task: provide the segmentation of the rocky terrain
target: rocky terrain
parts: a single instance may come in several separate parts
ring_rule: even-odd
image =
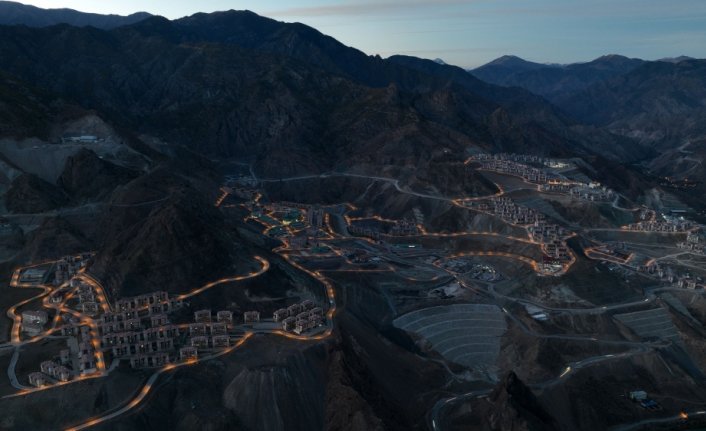
[[[55,185],[51,184],[32,174],[22,174],[14,179],[5,196],[6,206],[9,211],[17,213],[40,213],[59,208],[68,202],[68,198],[63,190]]]

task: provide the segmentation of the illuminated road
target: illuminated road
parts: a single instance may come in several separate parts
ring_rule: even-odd
[[[206,356],[190,361],[170,364],[156,371],[147,381],[138,394],[122,407],[105,415],[91,418],[80,424],[66,429],[76,431],[92,427],[120,416],[132,410],[142,403],[153,388],[154,384],[161,374],[186,365],[192,365],[224,355],[231,352],[242,345],[248,338],[252,336],[254,332],[247,332],[236,344],[228,348]],[[244,275],[220,279],[205,285],[188,293],[181,295],[178,299],[185,299],[199,294],[215,286],[226,283],[240,281],[256,277],[270,269],[270,262],[259,256],[254,257],[260,262],[261,268],[257,271]],[[312,272],[296,263],[285,254],[282,255],[289,263],[320,281],[324,286],[330,299],[330,307],[327,314],[330,323],[335,311],[335,295],[332,284],[319,273]],[[302,341],[320,340],[329,337],[332,332],[332,324],[324,332],[314,335],[298,335],[279,330],[267,331],[267,333]]]
[[[696,410],[684,412],[688,415],[686,418],[681,414],[680,414],[664,418],[646,419],[630,424],[622,425],[611,428],[611,431],[627,431],[639,429],[646,425],[655,424],[685,423],[688,418],[693,417],[706,417],[706,410]]]
[[[192,366],[204,361],[210,360],[229,353],[241,346],[252,336],[252,333],[247,333],[236,343],[230,347],[209,355],[197,359],[184,362],[169,364],[155,372],[151,375],[135,397],[122,407],[114,411],[101,416],[91,418],[80,424],[67,428],[66,431],[77,431],[89,428],[111,420],[124,414],[132,410],[142,403],[146,397],[151,391],[155,383],[161,374],[186,366]]]
[[[589,366],[616,360],[625,359],[634,356],[646,354],[652,352],[655,348],[642,346],[638,346],[637,348],[629,351],[613,354],[609,354],[591,357],[575,362],[573,362],[566,366],[557,378],[546,381],[541,383],[530,385],[532,388],[543,389],[556,385],[579,370]]]
[[[259,256],[253,256],[261,265],[261,268],[257,271],[251,272],[247,274],[243,275],[224,278],[211,282],[199,288],[193,290],[185,294],[180,295],[176,298],[183,300],[199,294],[211,288],[221,284],[239,281],[241,281],[259,276],[270,269],[270,262]]]

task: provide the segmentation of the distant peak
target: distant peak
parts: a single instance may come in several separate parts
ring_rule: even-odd
[[[529,63],[529,62],[517,56],[513,55],[504,55],[500,57],[487,64],[493,64],[497,65],[506,64],[510,64]]]
[[[616,54],[607,54],[609,55],[604,55],[592,61],[596,63],[600,62],[607,63],[623,63],[638,60],[640,59],[631,58],[622,55]]]
[[[683,55],[675,57],[670,57],[662,58],[656,61],[674,63],[679,63],[683,61],[693,60],[696,58],[688,56]]]
[[[444,60],[440,58],[437,58],[433,60],[435,62],[441,65],[447,65],[447,64]]]

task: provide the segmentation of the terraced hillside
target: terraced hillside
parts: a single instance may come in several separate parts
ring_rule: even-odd
[[[414,311],[401,316],[394,320],[393,324],[397,327],[421,337],[431,344],[431,348],[450,361],[470,367],[478,367],[493,368],[498,356],[500,347],[500,338],[508,328],[503,315],[498,306],[481,304],[455,304],[453,305],[432,307]]]

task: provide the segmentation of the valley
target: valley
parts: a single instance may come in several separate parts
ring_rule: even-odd
[[[234,172],[227,172],[212,205],[264,244],[270,242],[281,263],[313,281],[310,297],[326,311],[320,326],[301,325],[287,307],[298,298],[242,285],[265,275],[273,265],[268,259],[253,254],[254,268],[250,273],[225,277],[175,295],[161,294],[168,314],[120,314],[131,299],[109,298],[108,291],[91,273],[93,254],[83,253],[77,271],[59,276],[62,264],[74,258],[37,263],[14,270],[10,288],[43,290],[7,309],[12,318],[11,339],[0,347],[13,360],[7,365],[11,384],[20,391],[4,393],[5,399],[26,399],[30,403],[39,393],[131,372],[120,364],[128,361],[134,370],[147,370],[142,384],[129,396],[80,421],[66,424],[66,429],[78,430],[118,421],[151,404],[151,394],[165,375],[249,349],[250,339],[264,337],[274,344],[277,336],[306,344],[334,336],[337,314],[343,312],[372,318],[369,308],[350,298],[364,293],[359,289],[370,289],[376,298],[374,325],[397,327],[396,344],[402,336],[415,344],[416,356],[431,362],[459,392],[451,397],[442,397],[427,407],[425,417],[431,429],[454,429],[457,405],[488,397],[507,369],[501,357],[513,336],[573,346],[562,364],[527,371],[523,379],[541,397],[569,384],[575,375],[591,375],[593,369],[612,363],[629,365],[639,357],[662,357],[663,351],[677,348],[682,361],[691,361],[676,328],[667,337],[653,337],[617,320],[622,314],[642,310],[664,310],[668,319],[694,319],[688,308],[697,297],[703,299],[703,272],[679,257],[697,256],[688,251],[674,253],[676,241],[699,236],[700,225],[673,225],[668,234],[619,226],[627,218],[645,217],[646,209],[616,207],[615,202],[628,199],[594,185],[585,197],[571,190],[587,186],[540,167],[519,183],[513,173],[474,163],[474,156],[464,162],[465,170],[477,170],[499,191],[485,196],[444,196],[428,186],[420,193],[395,178],[344,172],[332,172],[274,179],[259,178],[245,162]],[[71,338],[73,333],[94,347],[78,359],[89,362],[81,371],[67,359],[63,380],[29,380],[15,372],[31,344]],[[626,213],[604,228],[584,228],[580,223],[544,214],[540,203],[558,199],[564,192],[563,206],[605,206]],[[127,350],[111,339],[130,335],[111,328],[115,313],[134,331],[165,331],[168,343],[151,353]],[[212,324],[210,310],[204,326],[200,308],[212,306],[210,291],[247,289],[242,300],[258,310],[243,312],[244,320],[230,311],[218,312],[219,324]],[[30,335],[26,318],[19,312],[40,301],[54,315],[48,328]],[[322,184],[331,181],[356,181],[359,194],[343,194],[346,200],[308,198],[307,192],[340,187],[342,183]],[[434,220],[440,211],[466,212],[469,225],[462,231]],[[586,291],[578,283],[594,265],[605,273],[602,289]],[[530,164],[557,166],[565,173],[571,170],[567,161],[532,158]],[[487,322],[482,313],[492,313],[498,333],[483,339]],[[398,205],[375,212],[380,193],[387,195],[386,202],[402,199]],[[512,196],[525,196],[531,192],[534,211],[514,202]],[[655,394],[662,398],[699,392],[695,388]],[[282,193],[281,186],[289,187],[287,203],[269,198]],[[488,311],[453,311],[463,303]],[[565,321],[580,318],[588,323],[568,328]],[[650,421],[637,409],[634,422]],[[487,388],[463,392],[462,388],[479,384]],[[526,157],[504,154],[491,160]],[[189,323],[187,310],[192,310],[197,323]],[[535,280],[533,289],[522,285],[527,279]],[[60,357],[57,351],[45,353],[44,358]],[[606,196],[586,198],[595,190]],[[691,409],[672,410],[697,413],[698,404]],[[547,230],[548,219],[560,224]],[[603,320],[601,329],[588,321]],[[148,202],[159,205],[165,198]],[[300,194],[302,202],[290,200]]]
[[[206,12],[172,20],[143,12],[123,17],[0,4],[0,88],[0,414],[0,429],[65,430],[476,430],[481,431],[698,429],[706,424],[706,230],[703,198],[703,60],[688,58],[652,61],[609,55],[584,64],[539,64],[508,55],[472,70],[407,55],[367,55],[303,24],[281,22],[246,11]]]

